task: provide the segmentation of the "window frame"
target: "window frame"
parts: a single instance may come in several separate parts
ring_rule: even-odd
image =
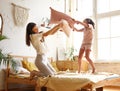
[[[98,37],[98,20],[104,18],[109,17],[116,16],[120,15],[120,10],[111,11],[103,13],[97,13],[97,0],[93,0],[93,17],[95,20],[96,27],[95,31],[94,35],[95,33],[94,37],[95,37],[94,41],[93,50],[94,52],[93,53],[96,60],[96,61],[100,61],[98,58],[98,40],[99,42]],[[107,59],[109,60],[103,59],[105,61],[114,61],[112,60],[114,59]],[[110,41],[112,38],[113,37],[110,37]],[[120,61],[118,60],[114,60],[115,61]],[[105,39],[107,38],[103,38],[101,39]]]
[[[97,7],[98,9],[97,4],[97,0],[93,0],[92,2],[94,3],[92,4],[93,6],[92,14],[94,15],[90,16],[94,21],[95,22],[95,26],[94,37],[94,41],[93,39],[94,43],[92,46],[92,52],[93,56],[96,61],[100,61],[98,58],[98,40],[99,42],[98,35],[98,20],[103,18],[107,18],[108,16],[108,18],[113,16],[117,16],[120,15],[120,10],[115,10],[113,11],[109,10],[108,12],[100,13],[97,12]],[[113,61],[112,59],[107,59],[109,60],[105,59],[101,59],[104,61]],[[111,40],[112,37],[108,38]],[[118,61],[118,60],[114,60],[114,61]],[[109,4],[110,4],[110,3],[109,2]],[[110,8],[110,7],[109,6],[109,8]],[[110,22],[109,21],[109,23],[110,23]],[[110,31],[111,31],[111,30],[110,29]],[[102,39],[103,39],[103,38],[102,37]],[[106,39],[106,38],[105,37],[105,39]],[[111,49],[110,48],[110,50],[111,50]],[[119,60],[120,61],[120,58]]]

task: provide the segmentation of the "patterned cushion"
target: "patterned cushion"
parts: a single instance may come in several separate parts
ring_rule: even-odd
[[[26,60],[22,60],[22,64],[24,68],[25,68],[29,71],[32,72],[30,71],[37,70],[38,72],[38,69],[35,65],[34,63],[30,62],[29,62]]]

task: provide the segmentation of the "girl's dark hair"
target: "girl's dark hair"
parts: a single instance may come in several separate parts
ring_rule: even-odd
[[[30,34],[34,34],[34,32],[32,30],[35,25],[36,27],[36,24],[32,22],[28,23],[28,24],[26,28],[26,45],[30,46]]]
[[[84,20],[88,22],[87,23],[92,25],[95,30],[95,23],[91,20],[93,19],[87,18]]]

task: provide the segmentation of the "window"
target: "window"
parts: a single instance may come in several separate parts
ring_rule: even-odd
[[[98,59],[105,59],[109,60],[110,58],[110,53],[109,55],[110,51],[110,25],[109,21],[110,23],[110,18],[107,17],[107,18],[98,19],[98,25],[97,23],[98,29],[98,35],[97,33],[98,37],[97,35],[98,39],[97,37],[98,42],[97,40],[98,46],[97,45],[98,50],[97,51],[98,55]]]
[[[98,19],[98,25],[97,23],[98,31],[98,38],[106,38],[110,37],[110,25],[109,21],[110,23],[110,18],[101,18],[103,19]]]
[[[109,11],[109,0],[97,0],[97,12],[100,13],[104,13]]]
[[[74,39],[73,43],[74,41],[73,45],[74,43],[74,48],[78,50],[77,51],[75,55],[78,55],[79,51],[82,41],[83,37],[83,33],[79,32],[74,32],[74,36],[73,41]]]
[[[99,14],[100,13],[104,13],[117,10],[120,10],[120,6],[118,2],[118,0],[97,0],[97,13]]]
[[[92,0],[78,0],[78,9],[80,16],[85,17],[87,17],[93,15],[92,8],[93,10],[93,4]],[[87,8],[86,9],[86,7],[87,7]]]
[[[92,8],[93,10],[93,0],[76,0],[79,1],[75,4],[77,4],[77,8],[78,8],[76,12],[74,12],[73,17],[75,17],[75,19],[83,21],[84,19],[89,17],[93,15]],[[78,55],[79,51],[82,41],[83,37],[83,33],[81,32],[73,32],[74,34],[73,33],[73,38],[74,42],[73,40],[73,45],[75,48],[76,50],[77,48],[77,54],[75,55]],[[84,27],[79,25],[78,25],[80,27],[75,26],[79,29]],[[87,4],[87,9],[86,7]]]
[[[120,6],[118,2],[118,0],[78,0],[78,4],[79,3],[77,14],[78,13],[75,17],[81,17],[78,19],[84,19],[84,17],[93,17],[91,18],[95,20],[96,27],[95,31],[95,39],[94,39],[96,43],[95,44],[94,42],[95,46],[93,46],[93,49],[96,54],[92,53],[95,55],[95,59],[97,60],[101,60],[102,59],[111,61],[114,60],[119,60],[120,62],[120,55],[119,57],[120,47],[119,49],[120,43],[119,44],[120,38]],[[77,49],[79,44],[80,46],[82,40],[83,39],[79,36],[83,36],[82,35],[74,33],[74,45]],[[81,40],[77,40],[80,39],[82,39]]]
[[[120,47],[119,43],[120,39],[120,26],[119,28],[120,20],[119,22],[120,18],[120,14],[119,16],[116,12],[116,14],[111,14],[115,12],[111,11],[107,13],[107,15],[103,17],[102,14],[100,15],[101,17],[97,19],[97,36],[98,44],[97,49],[98,47],[97,52],[98,54],[97,59],[113,60],[120,60],[120,56],[118,54],[120,50],[119,45]]]

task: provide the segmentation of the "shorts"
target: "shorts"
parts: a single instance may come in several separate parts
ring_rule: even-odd
[[[91,43],[84,43],[81,45],[81,49],[85,49],[85,50],[89,49],[91,52]]]

